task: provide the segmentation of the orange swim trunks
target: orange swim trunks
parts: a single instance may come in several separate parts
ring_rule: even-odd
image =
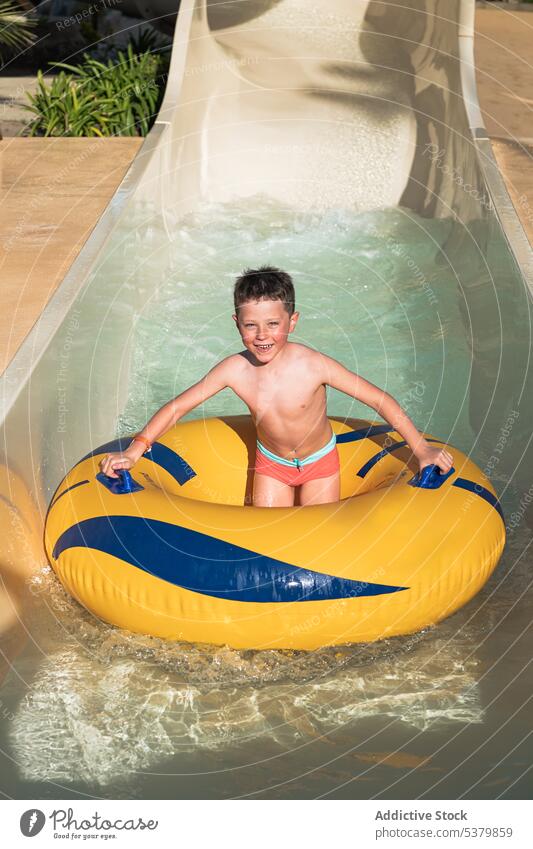
[[[339,471],[339,457],[336,443],[329,452],[315,461],[298,465],[292,463],[288,465],[282,464],[265,455],[258,446],[256,454],[255,474],[264,475],[274,478],[286,484],[294,487],[299,486],[312,480],[328,477]]]

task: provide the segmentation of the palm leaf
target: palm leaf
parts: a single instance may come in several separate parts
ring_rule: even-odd
[[[10,52],[27,47],[34,41],[36,37],[32,29],[36,24],[36,20],[24,14],[21,10],[17,3],[12,0],[0,0],[0,60],[3,61],[3,56],[2,47],[6,48]]]

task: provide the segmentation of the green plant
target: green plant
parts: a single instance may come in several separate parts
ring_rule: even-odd
[[[10,52],[27,47],[34,41],[36,35],[32,32],[32,28],[37,24],[35,20],[26,16],[21,10],[17,3],[12,0],[0,0],[0,61],[3,62],[5,47]]]
[[[82,64],[75,66],[64,63],[48,63],[61,70],[48,86],[42,73],[38,72],[38,87],[35,94],[27,94],[31,105],[24,107],[36,114],[26,131],[29,135],[60,136],[83,136],[146,135],[157,113],[161,101],[168,63],[161,56],[148,53],[136,54],[130,44],[125,52],[119,51],[116,60],[100,61],[86,53]]]
[[[138,55],[147,52],[153,53],[157,51],[161,41],[161,36],[153,31],[154,30],[143,29],[131,38],[130,43],[134,53]]]

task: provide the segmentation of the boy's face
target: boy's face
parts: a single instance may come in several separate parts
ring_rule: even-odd
[[[258,361],[265,364],[275,358],[287,343],[288,334],[293,332],[299,316],[297,311],[290,317],[281,300],[248,301],[239,307],[238,315],[232,315],[246,349],[254,355]]]

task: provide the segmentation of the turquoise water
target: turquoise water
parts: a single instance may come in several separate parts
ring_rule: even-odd
[[[467,445],[470,436],[465,411],[469,373],[467,342],[452,329],[461,323],[452,269],[434,264],[450,233],[450,221],[427,222],[406,211],[394,210],[357,215],[339,210],[320,215],[297,214],[266,199],[256,201],[258,209],[208,208],[186,221],[174,234],[172,246],[162,248],[165,257],[159,286],[137,316],[129,401],[119,429],[127,432],[142,426],[154,409],[198,379],[221,358],[243,348],[231,317],[233,311],[232,290],[235,277],[243,268],[272,263],[290,272],[295,283],[300,321],[291,339],[325,352],[393,394],[414,414],[420,428],[435,428]],[[228,390],[204,404],[204,415],[246,412],[245,406]],[[373,411],[332,389],[328,408],[333,415],[373,415]],[[151,252],[144,267],[148,270],[154,258]]]
[[[173,644],[120,631],[93,619],[66,594],[45,565],[32,582],[31,643],[26,645],[2,691],[3,745],[12,795],[58,798],[81,796],[160,798],[214,797],[307,798],[329,795],[340,798],[486,797],[527,795],[529,683],[525,673],[530,654],[525,639],[531,616],[527,457],[522,457],[530,432],[528,352],[529,305],[522,283],[489,224],[475,221],[468,230],[451,221],[424,220],[401,208],[360,214],[340,210],[322,214],[300,214],[260,197],[243,206],[205,207],[167,234],[164,223],[143,209],[117,234],[82,301],[87,329],[98,316],[99,331],[91,337],[95,360],[117,321],[131,321],[131,346],[124,352],[123,387],[128,401],[117,412],[117,435],[138,429],[161,404],[201,377],[220,358],[240,349],[232,317],[232,281],[243,268],[269,262],[293,274],[301,316],[294,339],[326,352],[394,395],[419,427],[460,447],[486,468],[502,498],[509,525],[508,549],[488,585],[468,606],[437,627],[409,637],[310,653],[237,651],[200,645]],[[188,416],[247,412],[229,390]],[[373,417],[374,412],[335,391],[329,393],[330,414]]]

